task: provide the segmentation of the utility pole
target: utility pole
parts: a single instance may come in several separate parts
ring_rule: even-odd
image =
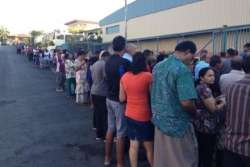
[[[125,0],[124,14],[125,30],[125,38],[127,41],[127,19],[128,21],[127,16],[128,8],[127,4],[127,0]]]

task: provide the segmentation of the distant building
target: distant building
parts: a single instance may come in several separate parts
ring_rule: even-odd
[[[102,40],[102,31],[98,23],[97,22],[89,21],[78,20],[74,20],[64,24],[68,26],[68,34],[72,34],[71,35],[67,35],[66,39],[65,37],[66,42],[71,42],[90,41],[101,42]]]
[[[29,43],[30,41],[31,36],[28,34],[10,34],[8,37],[8,41],[13,44],[22,43]]]
[[[75,20],[65,23],[66,26],[68,26],[68,32],[73,34],[77,34],[82,33],[86,31],[87,31],[100,28],[98,23],[96,22],[90,21],[78,20]]]
[[[127,18],[127,40],[136,43],[142,50],[147,48],[156,51],[164,50],[168,51],[172,51],[177,43],[183,40],[192,40],[197,43],[199,49],[205,48],[214,52],[224,51],[225,49],[230,47],[242,50],[243,44],[250,41],[250,0],[170,0],[136,0],[128,5]],[[103,19],[99,22],[103,32],[103,43],[110,43],[116,35],[124,35],[125,33],[124,8],[121,8]]]
[[[67,30],[55,30],[47,36],[44,40],[53,39],[52,41],[56,47],[67,49],[72,51],[76,51],[80,49],[77,48],[83,47],[87,50],[94,50],[97,48],[96,45],[101,46],[102,38],[101,39],[102,34],[102,30],[97,22],[80,20],[75,20],[65,23],[66,27],[67,25]]]

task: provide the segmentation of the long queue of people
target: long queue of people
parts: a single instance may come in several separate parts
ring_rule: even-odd
[[[185,41],[178,44],[173,53],[168,58],[152,63],[148,62],[147,51],[143,53],[137,52],[131,56],[126,55],[125,39],[121,37],[116,37],[113,41],[113,47],[114,53],[106,62],[106,66],[100,71],[104,72],[104,81],[106,78],[107,90],[106,105],[108,113],[108,128],[106,136],[105,159],[105,165],[109,165],[111,160],[111,150],[113,136],[115,131],[117,137],[116,150],[117,166],[124,166],[124,140],[126,135],[130,140],[129,156],[131,166],[136,167],[138,163],[138,154],[139,144],[142,143],[145,148],[148,161],[150,166],[161,167],[173,166],[178,167],[212,167],[213,165],[219,167],[237,166],[248,167],[250,163],[250,129],[249,125],[250,119],[249,115],[250,95],[250,45],[248,42],[244,47],[244,51],[240,54],[234,49],[228,49],[226,53],[210,56],[209,51],[203,50],[198,53],[200,60],[194,61],[197,52],[196,45],[190,41]]]
[[[66,88],[69,96],[75,97],[76,103],[85,104],[90,103],[93,108],[93,126],[96,130],[96,140],[105,141],[104,165],[109,166],[112,161],[112,146],[116,137],[116,161],[117,167],[124,167],[124,163],[126,139],[129,139],[129,151],[130,167],[138,167],[138,154],[141,143],[145,149],[148,162],[151,167],[236,167],[250,167],[250,161],[250,43],[244,44],[244,50],[240,53],[236,50],[231,48],[224,52],[212,55],[206,50],[197,51],[195,43],[188,41],[184,41],[176,45],[174,52],[168,55],[163,52],[155,58],[151,50],[138,51],[136,45],[129,43],[120,35],[113,39],[111,52],[104,50],[90,58],[85,51],[79,51],[76,57],[66,52],[57,51],[53,57],[56,63],[57,83],[56,91],[61,92]]]

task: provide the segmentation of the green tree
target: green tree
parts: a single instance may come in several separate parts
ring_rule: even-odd
[[[37,42],[35,46],[41,48],[42,47],[46,47],[41,43],[43,42],[38,42],[38,44]]]
[[[2,42],[7,40],[9,33],[8,29],[6,27],[0,26],[0,41]]]
[[[30,38],[24,38],[23,41],[26,45],[30,44]]]
[[[35,39],[39,36],[43,34],[43,32],[41,31],[34,30],[30,32],[31,38],[33,45],[35,43]]]
[[[50,46],[54,46],[55,45],[53,41],[49,41],[48,44]]]

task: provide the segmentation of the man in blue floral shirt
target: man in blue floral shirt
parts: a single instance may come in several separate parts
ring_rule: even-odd
[[[156,65],[153,71],[153,79],[151,100],[153,116],[152,120],[155,126],[155,135],[154,166],[159,167],[173,166],[176,167],[198,167],[198,151],[196,139],[191,121],[192,115],[196,114],[196,108],[193,101],[197,98],[196,89],[195,90],[192,74],[188,67],[192,63],[196,49],[196,45],[190,41],[185,41],[180,43],[176,46],[174,54],[164,61]]]

